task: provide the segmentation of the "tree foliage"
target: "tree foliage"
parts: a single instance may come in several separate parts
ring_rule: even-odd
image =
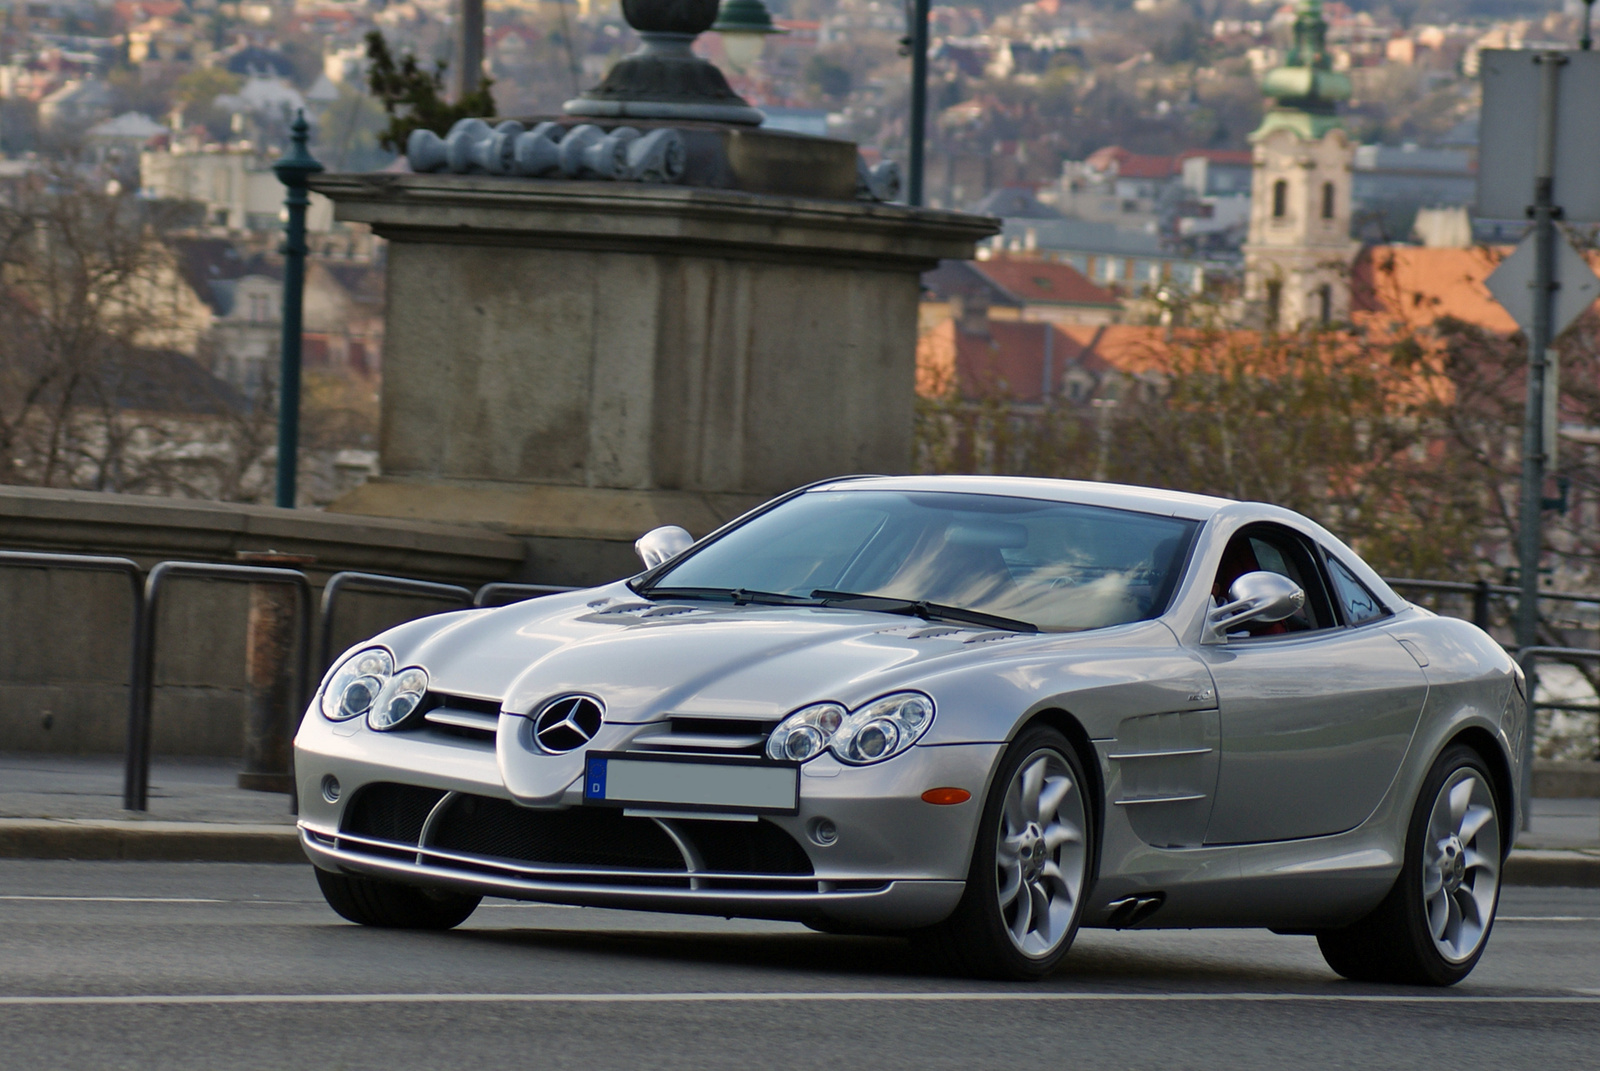
[[[375,30],[367,34],[368,86],[381,103],[389,118],[389,125],[380,137],[380,145],[401,153],[413,129],[429,129],[443,137],[458,119],[495,115],[495,105],[491,91],[492,79],[482,78],[477,89],[457,102],[448,102],[444,96],[446,64],[440,63],[431,72],[424,69],[413,53],[406,53],[397,62],[381,33]]]

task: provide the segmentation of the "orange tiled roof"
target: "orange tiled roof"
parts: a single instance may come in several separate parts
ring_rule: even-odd
[[[971,262],[973,267],[997,285],[1024,303],[1083,305],[1119,307],[1119,302],[1112,292],[1095,284],[1071,265],[1049,261],[1002,257],[996,257],[988,260]]]
[[[1406,246],[1374,246],[1360,252],[1351,272],[1353,320],[1390,320],[1414,329],[1425,327],[1446,316],[1498,333],[1509,334],[1519,329],[1513,319],[1491,296],[1484,281],[1511,249],[1504,247],[1439,248]]]

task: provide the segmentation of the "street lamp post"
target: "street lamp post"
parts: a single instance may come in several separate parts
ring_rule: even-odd
[[[930,0],[909,0],[911,23],[909,36],[912,61],[907,199],[911,206],[921,207],[924,201],[925,144],[927,119],[927,58],[929,39],[929,18]]]
[[[304,263],[307,252],[305,218],[309,202],[308,177],[324,170],[323,165],[311,156],[307,147],[309,127],[301,111],[292,126],[290,153],[273,164],[273,169],[287,190],[285,201],[287,216],[284,242],[280,249],[284,256],[278,445],[276,476],[276,506],[294,509],[296,502],[298,431],[301,381],[302,314]]]
[[[459,103],[478,90],[483,78],[483,56],[485,25],[484,0],[460,0],[459,23],[453,44],[451,88],[453,99]]]

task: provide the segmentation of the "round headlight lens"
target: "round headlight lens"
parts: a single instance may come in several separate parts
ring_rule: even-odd
[[[334,721],[345,721],[368,713],[380,692],[393,673],[393,658],[384,648],[370,648],[358,652],[346,659],[332,675],[323,691],[320,706],[323,716]]]
[[[831,703],[820,703],[800,710],[786,718],[770,734],[766,748],[767,757],[780,761],[804,762],[816,756],[827,748],[832,737],[847,716],[843,706]]]
[[[905,692],[882,697],[849,714],[837,703],[820,703],[799,710],[785,718],[770,734],[766,746],[766,757],[778,761],[805,762],[829,749],[844,762],[861,765],[882,761],[906,750],[926,731],[935,714],[932,699],[921,693]]]
[[[428,677],[425,671],[419,667],[407,667],[395,674],[384,686],[374,701],[367,715],[367,723],[370,728],[380,731],[391,730],[401,725],[420,705],[427,691]]]
[[[882,761],[906,750],[923,735],[933,720],[934,706],[930,698],[920,693],[906,692],[882,697],[867,704],[847,717],[833,736],[830,746],[835,755],[844,762],[859,765]]]

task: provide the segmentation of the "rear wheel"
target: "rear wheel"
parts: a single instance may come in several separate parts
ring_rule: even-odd
[[[1041,726],[1026,730],[1007,748],[985,804],[964,895],[953,915],[931,933],[950,964],[965,973],[996,979],[1033,980],[1047,976],[1067,953],[1078,927],[1089,876],[1092,831],[1081,763],[1070,743],[1056,730]]]
[[[336,873],[316,868],[316,879],[329,906],[342,917],[357,924],[387,928],[445,930],[459,925],[471,915],[481,900],[481,895],[412,886],[381,879]]]
[[[1393,889],[1370,915],[1349,927],[1316,935],[1327,964],[1344,977],[1359,981],[1450,986],[1469,975],[1485,949],[1496,911],[1502,858],[1503,832],[1491,776],[1477,751],[1455,744],[1441,755],[1423,784],[1408,830],[1405,862]]]

